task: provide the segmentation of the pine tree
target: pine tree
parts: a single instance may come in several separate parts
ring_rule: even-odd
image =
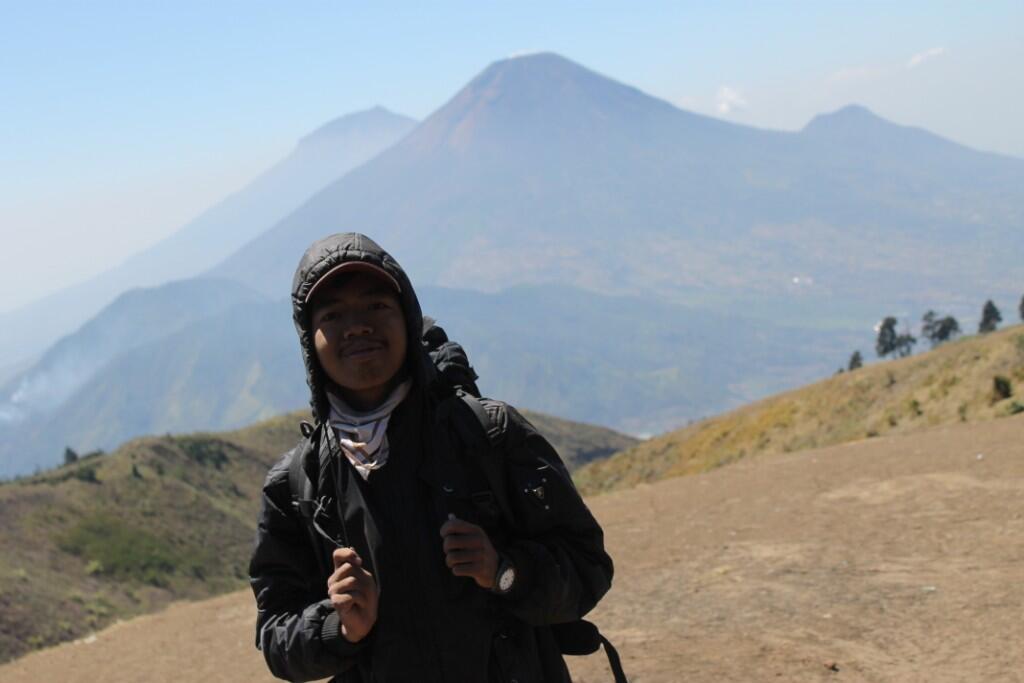
[[[863,365],[863,359],[861,354],[859,350],[855,350],[851,356],[849,360],[847,370],[852,371],[861,368]]]
[[[951,339],[960,333],[960,327],[958,322],[953,316],[946,316],[940,319],[934,311],[930,310],[923,316],[922,323],[922,336],[929,340],[932,349],[942,343]]]
[[[895,351],[897,335],[896,328],[897,321],[895,317],[890,316],[885,318],[879,326],[876,341],[876,353],[881,359]]]
[[[897,333],[896,329],[897,319],[890,316],[885,318],[879,327],[876,343],[876,352],[880,358],[890,354],[895,354],[899,357],[905,357],[911,354],[912,348],[916,343],[917,339],[908,332]]]
[[[1002,320],[1001,314],[995,305],[992,300],[988,300],[984,305],[981,319],[978,330],[980,334],[990,333],[996,330],[998,325]]]

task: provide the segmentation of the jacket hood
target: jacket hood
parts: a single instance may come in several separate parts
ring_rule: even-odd
[[[329,382],[317,359],[313,338],[310,307],[305,300],[313,287],[334,268],[345,262],[365,262],[381,268],[395,279],[400,286],[399,300],[404,315],[408,337],[407,354],[407,366],[417,386],[425,389],[433,383],[436,372],[422,341],[424,323],[420,304],[408,276],[395,259],[369,237],[358,233],[339,233],[324,238],[312,244],[303,255],[293,278],[292,293],[293,319],[298,334],[309,387],[311,394],[310,403],[314,420],[318,422],[325,420],[330,413],[325,390]]]

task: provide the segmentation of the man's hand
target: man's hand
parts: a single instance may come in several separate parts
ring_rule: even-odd
[[[342,636],[347,640],[354,643],[363,639],[369,632],[377,620],[379,595],[374,577],[362,567],[362,560],[353,548],[338,548],[333,554],[334,571],[328,580],[328,596],[339,617]]]
[[[485,531],[481,527],[457,518],[450,514],[448,520],[440,529],[447,566],[451,569],[453,575],[461,577],[471,577],[481,588],[488,589],[493,588],[499,561],[498,555]]]

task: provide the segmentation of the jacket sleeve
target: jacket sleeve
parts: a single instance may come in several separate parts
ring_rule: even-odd
[[[504,452],[507,492],[515,523],[507,543],[500,550],[509,556],[516,569],[517,577],[512,592],[504,598],[510,611],[525,622],[535,625],[553,624],[574,621],[582,617],[593,608],[610,587],[613,574],[613,562],[604,549],[603,531],[577,491],[565,466],[552,446],[519,412],[509,406],[500,406],[498,410],[505,410],[507,423],[504,439]]]
[[[288,481],[288,466],[291,457],[299,457],[297,448],[285,456],[271,469],[264,485],[256,541],[249,567],[250,582],[257,602],[256,645],[262,652],[272,675],[289,681],[306,681],[327,678],[338,674],[354,665],[356,654],[367,642],[350,643],[341,635],[337,615],[326,595],[326,579],[318,568],[315,554],[301,520],[293,509]]]

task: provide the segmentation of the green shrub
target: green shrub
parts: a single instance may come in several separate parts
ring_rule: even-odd
[[[227,444],[218,440],[188,437],[178,439],[177,444],[186,455],[193,461],[202,466],[212,465],[219,470],[230,461],[225,451]]]
[[[993,401],[999,401],[1012,397],[1012,386],[1011,382],[1007,377],[1001,376],[995,376],[993,379]]]
[[[151,533],[131,526],[111,515],[97,514],[82,520],[57,540],[60,549],[82,558],[86,561],[86,573],[110,577],[120,580],[132,580],[158,586],[165,586],[169,576],[175,573],[183,563],[171,547]]]
[[[99,483],[96,473],[96,467],[92,465],[87,466],[81,466],[74,470],[72,476],[81,481],[89,483]]]

